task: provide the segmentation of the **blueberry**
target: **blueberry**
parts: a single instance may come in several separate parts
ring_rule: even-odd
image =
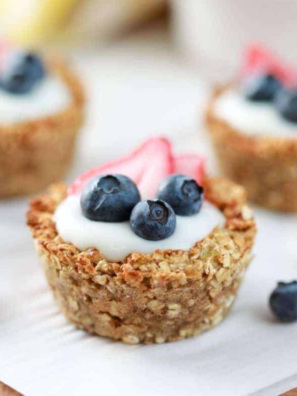
[[[250,77],[244,82],[242,87],[245,98],[251,101],[260,102],[268,102],[273,100],[277,93],[281,90],[282,86],[280,82],[277,78],[270,74],[264,74],[260,75],[257,75]]]
[[[296,123],[297,121],[297,90],[290,90],[282,89],[276,97],[275,102],[276,107],[282,117],[291,122]]]
[[[140,200],[140,194],[134,182],[128,177],[121,175],[104,175],[102,176],[98,176],[91,180],[83,189],[81,197],[81,206],[84,216],[93,221],[112,222],[121,222],[129,220],[131,212],[134,207]]]
[[[131,215],[130,222],[131,227],[135,234],[144,239],[154,241],[162,240],[168,238],[174,233],[176,226],[176,217],[173,209],[169,204],[161,200],[146,200],[138,203],[134,208]]]
[[[0,88],[12,94],[24,94],[28,93],[33,90],[36,85],[42,80],[45,75],[45,69],[42,61],[36,54],[32,53],[24,54],[13,55],[13,59],[9,62],[0,75]]]
[[[276,288],[272,293],[269,301],[270,307],[272,311],[279,320],[283,322],[293,322],[297,320],[297,281],[293,281],[288,283],[279,282]]]
[[[159,187],[157,195],[158,198],[167,202],[174,210],[177,215],[188,216],[196,214],[200,211],[203,200],[203,188],[193,179],[189,177],[177,174],[175,174],[170,176],[163,180]]]

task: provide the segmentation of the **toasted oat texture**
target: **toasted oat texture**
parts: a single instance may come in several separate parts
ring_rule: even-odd
[[[297,212],[297,126],[296,129],[296,139],[269,137],[251,137],[236,130],[224,121],[216,117],[213,110],[214,103],[218,96],[222,94],[228,87],[224,87],[215,91],[207,109],[206,116],[206,124],[209,131],[221,170],[227,177],[241,184],[247,189],[248,193],[249,199],[257,204],[270,209],[288,212]]]
[[[224,228],[217,228],[188,251],[175,250],[157,251],[152,254],[131,253],[123,262],[108,262],[100,251],[91,248],[82,252],[71,244],[65,243],[57,233],[53,219],[53,214],[57,205],[66,197],[66,188],[62,185],[55,185],[49,193],[32,200],[27,216],[28,223],[35,241],[35,245],[48,281],[57,302],[65,316],[78,327],[99,335],[109,337],[131,344],[143,342],[148,344],[179,340],[196,335],[217,325],[228,313],[233,303],[249,262],[256,232],[256,228],[251,209],[245,205],[246,194],[243,188],[223,179],[210,179],[205,182],[206,198],[223,211],[227,221]]]
[[[79,81],[71,72],[66,65],[65,65],[56,60],[48,62],[48,67],[52,73],[60,75],[64,82],[68,87],[72,96],[72,101],[67,109],[53,115],[31,121],[22,122],[11,125],[1,125],[0,119],[0,198],[5,198],[38,192],[46,187],[51,183],[61,180],[69,167],[73,155],[75,143],[75,139],[83,120],[84,110],[84,96],[83,89]]]

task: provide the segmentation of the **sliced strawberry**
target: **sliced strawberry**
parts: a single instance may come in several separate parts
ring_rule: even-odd
[[[258,45],[252,45],[247,48],[245,52],[242,73],[245,77],[260,72],[269,73],[273,75],[279,79],[283,84],[289,87],[294,87],[297,83],[297,70],[290,66],[284,64],[281,60],[265,47]]]
[[[171,151],[164,153],[159,153],[160,157],[158,159],[158,154],[152,157],[150,161],[149,165],[145,170],[141,178],[137,184],[139,189],[141,193],[142,198],[146,199],[149,198],[155,198],[157,190],[162,180],[163,180],[169,175],[173,172],[173,161]]]
[[[154,197],[158,186],[164,178],[173,172],[173,163],[171,151],[171,143],[165,138],[158,137],[149,139],[143,143],[140,147],[131,153],[117,160],[101,165],[90,170],[75,180],[73,184],[69,186],[68,193],[69,195],[78,194],[89,180],[94,177],[101,174],[114,173],[123,174],[131,178],[137,185],[143,198]]]
[[[205,174],[205,158],[199,155],[193,154],[183,154],[174,157],[174,173],[177,173],[189,176],[196,180],[202,186]]]
[[[254,45],[247,47],[247,48],[244,55],[243,73],[248,75],[260,71],[268,71],[269,68],[270,70],[271,65],[271,61],[270,56],[264,48],[260,46]]]
[[[13,48],[7,41],[1,40],[0,41],[0,70],[2,70],[5,66],[10,55],[13,50]]]

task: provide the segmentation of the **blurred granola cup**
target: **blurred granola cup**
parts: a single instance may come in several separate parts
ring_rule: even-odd
[[[62,185],[54,186],[49,193],[32,200],[27,218],[44,271],[55,298],[64,315],[76,326],[92,333],[122,341],[129,344],[145,343],[149,344],[180,340],[196,335],[217,325],[230,311],[251,258],[251,253],[257,228],[251,210],[245,203],[246,195],[243,188],[224,179],[207,179],[205,183],[206,199],[216,205],[225,215],[226,222],[223,228],[217,227],[205,238],[197,242],[194,247],[187,251],[175,250],[157,251],[152,254],[131,253],[123,262],[108,262],[96,248],[81,251],[71,244],[65,243],[56,231],[53,215],[57,206],[66,196],[66,188]]]
[[[297,138],[268,137],[264,136],[250,136],[234,128],[228,123],[216,116],[214,109],[215,101],[228,89],[229,85],[215,90],[208,106],[205,119],[207,128],[210,135],[220,168],[223,174],[235,182],[242,184],[246,189],[248,193],[248,197],[252,202],[269,209],[287,212],[297,212]]]
[[[79,80],[66,65],[56,60],[46,62],[50,72],[59,76],[70,92],[71,100],[66,108],[53,114],[32,120],[26,120],[7,125],[0,122],[0,198],[5,198],[30,194],[40,191],[52,183],[61,180],[67,172],[73,156],[76,138],[84,118],[84,92]]]

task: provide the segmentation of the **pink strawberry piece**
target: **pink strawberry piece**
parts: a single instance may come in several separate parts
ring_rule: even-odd
[[[154,197],[159,185],[164,178],[173,172],[173,161],[171,151],[171,144],[166,138],[159,137],[149,139],[145,142],[137,149],[131,153],[117,160],[101,165],[90,170],[75,180],[73,184],[69,186],[68,193],[70,195],[79,194],[88,181],[94,177],[101,174],[110,174],[115,173],[125,175],[129,177],[138,185],[142,198]]]
[[[245,77],[257,73],[269,73],[273,75],[281,81],[285,86],[290,87],[295,87],[297,83],[297,70],[290,66],[286,65],[277,57],[270,51],[266,48],[262,46],[258,45],[253,45],[248,47],[245,53],[244,59],[244,63],[242,73]]]
[[[7,41],[1,40],[0,41],[0,69],[1,71],[4,67],[11,52],[12,52],[13,48]]]
[[[189,176],[195,180],[202,186],[205,174],[205,158],[199,155],[191,154],[183,154],[174,157],[174,168],[173,172],[176,173],[185,175]]]

